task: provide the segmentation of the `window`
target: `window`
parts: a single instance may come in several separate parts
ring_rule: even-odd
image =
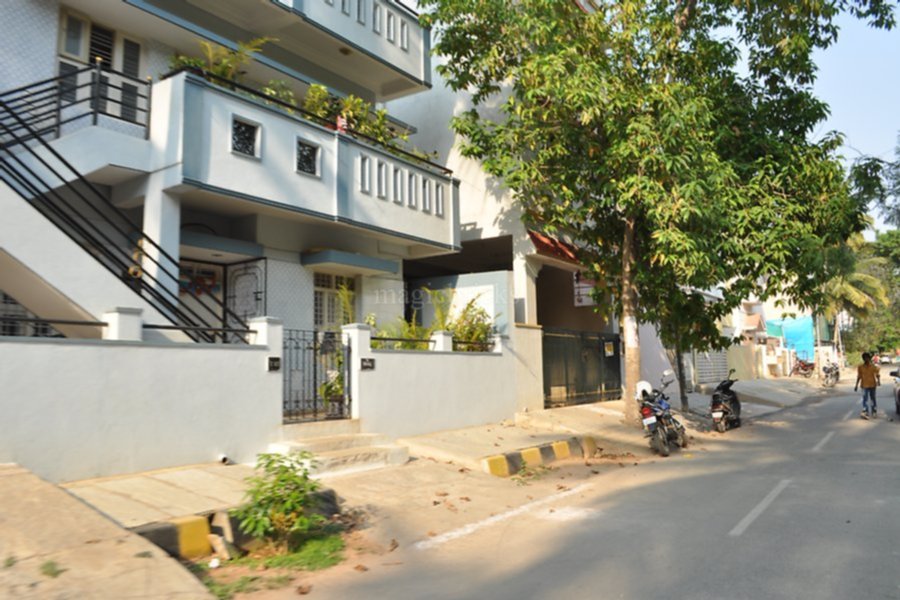
[[[350,6],[351,0],[341,0],[341,10],[344,14],[349,15],[350,15]]]
[[[366,0],[357,0],[357,20],[359,24],[365,25],[366,21]]]
[[[320,147],[297,137],[296,148],[296,172],[302,173],[318,177],[320,174]]]
[[[403,51],[408,51],[409,47],[409,28],[407,23],[405,20],[401,20],[400,29],[400,46]]]
[[[403,171],[398,167],[394,167],[393,172],[393,183],[392,187],[393,193],[393,201],[397,204],[402,205],[404,204],[403,185]]]
[[[121,69],[124,74],[136,78],[140,77],[140,59],[141,49],[140,44],[128,39],[123,39],[122,48],[122,64]],[[121,84],[121,115],[124,120],[137,121],[138,90],[136,85],[123,81]]]
[[[387,41],[394,43],[395,39],[395,15],[391,12],[387,10],[386,36]]]
[[[87,41],[89,25],[87,21],[78,17],[66,13],[63,18],[62,37],[60,45],[60,53],[67,56],[87,62]]]
[[[408,197],[407,199],[409,208],[417,208],[417,196],[418,192],[417,183],[417,176],[413,173],[408,174]]]
[[[371,193],[371,161],[369,157],[365,155],[360,155],[360,191],[364,193]]]
[[[78,81],[77,75],[78,67],[72,64],[64,62],[59,62],[59,71],[62,78],[60,81],[60,92],[62,101],[67,102],[76,102]]]
[[[355,280],[351,277],[339,276],[321,273],[314,273],[314,325],[316,330],[335,330],[345,323],[351,321],[355,316],[351,314],[344,314],[344,308],[340,298],[340,293],[349,293],[351,308],[355,301]],[[344,288],[347,292],[341,292]]]
[[[373,5],[373,19],[372,17],[373,30],[375,33],[380,35],[382,31],[382,9],[381,5],[376,2]]]
[[[425,212],[431,212],[431,181],[422,177],[422,210]]]
[[[232,122],[232,152],[250,157],[259,158],[259,139],[260,129],[259,125],[239,119],[235,117]]]
[[[436,216],[440,217],[444,217],[444,185],[440,183],[435,183],[435,202],[434,207]]]
[[[376,175],[377,193],[377,197],[384,199],[387,195],[387,164],[379,160],[377,163]]]
[[[89,47],[89,61],[93,66],[99,58],[103,68],[109,70],[112,68],[113,51],[115,38],[115,33],[111,30],[94,24],[91,28]]]

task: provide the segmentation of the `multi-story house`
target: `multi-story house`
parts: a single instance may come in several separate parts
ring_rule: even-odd
[[[197,461],[221,444],[221,453],[246,457],[278,437],[283,407],[246,403],[284,390],[284,415],[349,416],[345,401],[323,407],[322,382],[333,381],[343,359],[334,352],[330,364],[307,364],[307,353],[340,346],[305,333],[339,328],[348,295],[357,320],[370,313],[385,324],[404,314],[408,273],[407,266],[461,249],[458,183],[446,167],[303,112],[299,103],[283,102],[287,91],[300,100],[315,83],[337,98],[353,94],[375,107],[431,88],[430,34],[409,6],[398,0],[13,0],[3,4],[0,75],[0,289],[10,301],[2,314],[6,334],[31,332],[36,318],[68,339],[2,338],[5,422],[23,423],[19,442],[11,438],[0,444],[0,460],[15,460],[35,422],[13,398],[16,393],[60,420],[58,429],[45,424],[48,437],[97,427],[114,438],[99,437],[92,458],[121,443],[122,451],[97,467],[47,472],[53,478],[104,474]],[[264,37],[260,51],[241,67],[239,83],[199,69],[172,69],[174,55],[202,58],[201,41],[232,49]],[[157,434],[183,449],[193,441],[169,414],[177,404],[206,429],[205,445],[149,461],[141,460],[137,441]],[[264,317],[280,319],[285,331],[283,344],[252,323]],[[420,121],[390,121],[395,129],[446,128],[447,123],[428,116]],[[511,417],[515,407],[507,402],[501,412],[471,419]],[[46,364],[56,377],[35,377],[36,364]],[[68,394],[90,396],[91,407],[76,404]],[[230,452],[224,447],[238,438],[254,440]],[[370,380],[387,372],[384,357]],[[497,376],[497,361],[484,376]],[[410,401],[423,402],[414,389]]]

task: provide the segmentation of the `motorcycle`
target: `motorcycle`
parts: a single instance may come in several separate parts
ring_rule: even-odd
[[[840,374],[840,368],[835,362],[829,362],[822,368],[823,378],[823,386],[829,388],[834,387],[839,380]]]
[[[665,370],[660,381],[660,389],[654,389],[647,381],[641,381],[637,383],[636,398],[640,403],[640,409],[645,436],[649,438],[650,449],[655,449],[661,456],[666,457],[670,455],[670,444],[674,443],[683,448],[688,448],[688,437],[684,427],[670,412],[671,406],[664,390],[675,380],[669,379],[674,373],[670,370]]]
[[[710,407],[710,413],[715,429],[721,433],[723,433],[728,429],[740,427],[741,423],[740,412],[741,414],[741,406],[736,394],[730,387],[738,380],[730,378],[736,369],[731,369],[728,374],[728,378],[720,382],[713,392]]]
[[[790,376],[800,375],[808,379],[815,371],[815,366],[814,362],[808,362],[798,358],[790,373]]]

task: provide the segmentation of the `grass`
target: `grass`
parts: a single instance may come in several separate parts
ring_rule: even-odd
[[[306,571],[321,570],[335,565],[343,561],[344,540],[340,533],[323,533],[322,535],[306,540],[297,550],[286,553],[259,554],[233,559],[213,571],[204,563],[192,563],[187,566],[218,600],[231,600],[235,594],[252,592],[268,589],[278,589],[288,586],[294,578],[290,571]],[[270,576],[254,575],[244,575],[229,581],[229,572],[232,577],[243,570],[267,570],[269,569],[281,571]]]
[[[319,570],[333,566],[343,560],[344,541],[338,533],[325,536],[309,539],[298,549],[292,552],[261,557],[250,556],[233,560],[232,564],[254,567],[263,566],[267,568],[277,568],[293,570]]]
[[[40,567],[40,572],[44,575],[51,578],[56,578],[68,569],[61,569],[57,563],[53,561],[45,561]]]
[[[510,477],[519,486],[529,485],[531,481],[535,481],[554,470],[554,467],[548,467],[544,465],[539,465],[532,467],[528,467],[527,465],[523,465],[516,474]]]
[[[248,593],[258,591],[265,589],[279,589],[287,586],[292,582],[292,577],[287,575],[272,577],[250,576],[243,576],[236,580],[231,582],[225,582],[217,581],[207,576],[203,581],[212,594],[219,600],[229,600],[233,598],[235,594],[242,593]]]
[[[4,568],[10,568],[14,566],[17,562],[17,560],[15,556],[10,555],[5,559],[4,564]]]

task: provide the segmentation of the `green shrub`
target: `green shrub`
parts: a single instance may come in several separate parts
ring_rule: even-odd
[[[231,512],[240,521],[239,526],[244,533],[259,539],[267,539],[282,549],[289,550],[297,546],[304,537],[324,524],[326,519],[312,512],[316,499],[314,493],[319,487],[317,482],[309,477],[309,467],[313,456],[308,452],[293,452],[287,455],[267,453],[259,454],[257,461],[257,474],[248,478],[247,503]]]

